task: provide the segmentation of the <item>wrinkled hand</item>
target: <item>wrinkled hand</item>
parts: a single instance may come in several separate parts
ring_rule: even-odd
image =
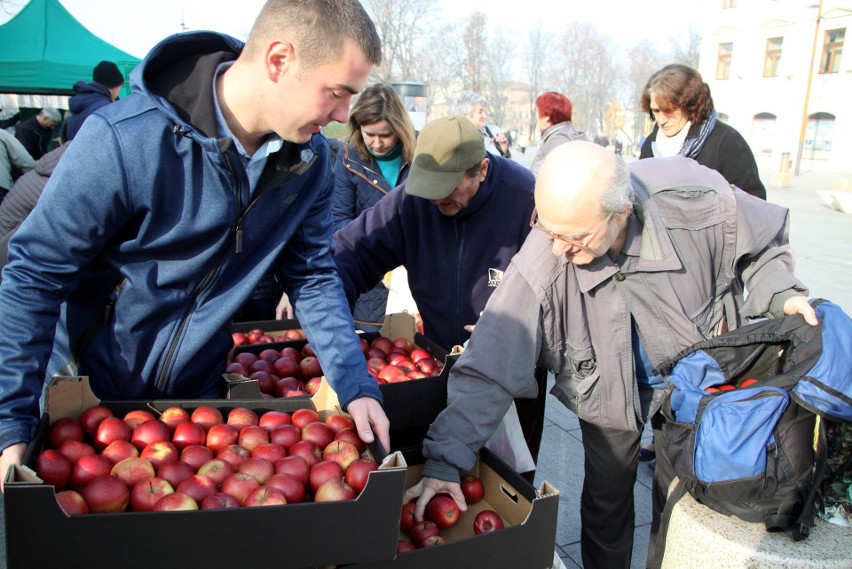
[[[288,296],[286,293],[282,293],[281,298],[276,308],[275,317],[276,320],[288,319],[292,319],[294,315],[293,309]]]
[[[798,313],[802,314],[808,324],[815,326],[819,323],[814,309],[808,302],[808,298],[804,296],[794,296],[787,300],[784,305],[784,315],[790,315]]]
[[[445,493],[451,496],[455,500],[461,511],[467,511],[467,506],[459,484],[428,477],[422,477],[418,483],[406,491],[403,497],[404,504],[416,498],[417,502],[415,508],[415,520],[418,522],[422,521],[426,506],[434,496],[441,493]]]
[[[0,491],[4,490],[3,486],[6,476],[8,468],[14,465],[20,465],[26,448],[26,443],[16,443],[5,449],[0,456]]]
[[[390,447],[389,428],[389,421],[381,405],[376,399],[369,397],[362,397],[354,400],[349,403],[346,410],[352,417],[356,425],[356,430],[361,440],[367,443],[373,442],[376,435],[386,451],[389,451]]]

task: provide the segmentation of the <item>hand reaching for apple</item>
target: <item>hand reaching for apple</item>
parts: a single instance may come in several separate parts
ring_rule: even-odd
[[[366,443],[374,442],[376,434],[384,449],[390,449],[389,426],[389,421],[381,405],[376,399],[369,397],[362,397],[354,400],[349,403],[346,410],[351,416],[355,422],[357,432],[362,441]]]
[[[459,483],[450,482],[430,477],[422,477],[418,483],[407,490],[403,497],[403,503],[406,503],[413,499],[417,499],[414,515],[417,522],[423,521],[424,513],[427,505],[435,495],[442,493],[450,495],[455,501],[461,511],[467,511],[467,505]]]
[[[0,455],[0,491],[3,491],[3,486],[8,468],[14,465],[20,465],[26,448],[26,443],[16,443],[5,449]]]

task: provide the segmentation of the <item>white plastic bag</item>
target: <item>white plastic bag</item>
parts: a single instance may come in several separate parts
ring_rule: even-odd
[[[535,469],[535,464],[525,440],[515,405],[514,400],[494,433],[485,446],[487,448],[506,463],[518,473],[524,473]]]

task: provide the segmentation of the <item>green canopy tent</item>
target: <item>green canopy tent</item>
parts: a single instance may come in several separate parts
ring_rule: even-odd
[[[74,83],[80,80],[91,81],[93,67],[101,60],[114,61],[125,77],[125,84],[122,90],[122,96],[129,93],[129,73],[141,60],[121,50],[94,35],[71,15],[57,0],[32,0],[16,16],[0,27],[0,45],[4,46],[0,52],[0,93],[72,95]]]

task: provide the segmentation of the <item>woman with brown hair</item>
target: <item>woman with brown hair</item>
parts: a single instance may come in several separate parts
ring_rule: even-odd
[[[642,145],[640,158],[680,155],[687,156],[723,175],[727,181],[748,193],[766,200],[766,190],[760,179],[753,153],[743,137],[733,128],[717,119],[710,90],[698,71],[682,64],[671,64],[656,72],[649,80],[642,94],[642,108],[656,124]]]

